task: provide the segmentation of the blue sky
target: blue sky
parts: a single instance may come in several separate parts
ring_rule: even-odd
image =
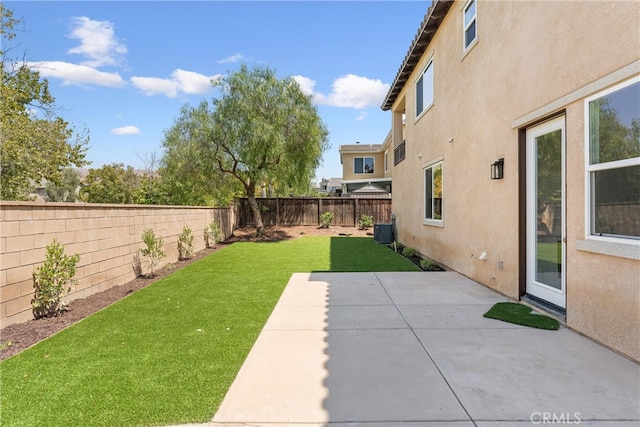
[[[391,112],[383,112],[380,106],[427,11],[430,1],[238,1],[232,2],[210,1],[177,2],[163,1],[64,1],[7,1],[3,4],[14,11],[14,16],[23,20],[24,27],[12,44],[14,54],[22,56],[47,79],[61,116],[77,128],[90,130],[90,142],[87,156],[92,168],[115,162],[143,169],[151,155],[162,156],[162,139],[186,103],[193,105],[217,95],[209,83],[210,79],[238,70],[240,65],[270,67],[279,77],[294,76],[307,93],[312,93],[320,115],[329,130],[330,149],[325,154],[315,177],[340,177],[342,173],[338,151],[339,145],[359,142],[369,144],[382,143],[391,126]]]

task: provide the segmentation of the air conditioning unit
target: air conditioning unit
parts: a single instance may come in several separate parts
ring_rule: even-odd
[[[374,224],[374,240],[376,243],[387,244],[391,244],[393,241],[393,224],[386,224]]]

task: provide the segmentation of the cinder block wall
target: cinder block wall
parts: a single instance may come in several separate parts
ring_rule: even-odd
[[[203,233],[205,227],[215,220],[226,237],[232,234],[235,222],[234,209],[227,208],[61,203],[0,202],[0,327],[33,319],[31,301],[34,295],[33,276],[34,268],[42,264],[46,255],[46,246],[55,239],[65,246],[65,254],[80,254],[80,259],[76,271],[77,283],[65,300],[69,301],[87,296],[134,280],[133,259],[139,248],[144,247],[141,236],[144,228],[152,228],[157,236],[162,238],[166,255],[159,267],[178,260],[177,240],[185,224],[191,228],[194,239],[194,252],[205,248]]]

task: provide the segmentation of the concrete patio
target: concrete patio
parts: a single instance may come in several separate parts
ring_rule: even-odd
[[[450,427],[579,424],[592,426],[623,427],[640,426],[640,365],[564,327],[557,331],[537,330],[482,317],[494,303],[508,299],[454,272],[410,273],[299,273],[292,276],[280,300],[211,423],[204,425],[217,426],[251,425],[256,426],[341,426],[362,424],[368,426],[446,426]]]

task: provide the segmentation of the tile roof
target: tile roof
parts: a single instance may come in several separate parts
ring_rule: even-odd
[[[381,107],[383,111],[390,110],[397,97],[400,93],[406,82],[428,46],[440,25],[453,3],[453,0],[433,0],[433,4],[428,10],[418,32],[415,37],[391,86]]]

